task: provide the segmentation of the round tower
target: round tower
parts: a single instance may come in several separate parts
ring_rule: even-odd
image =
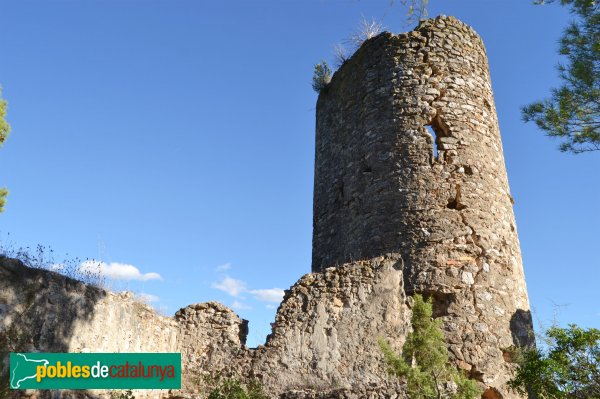
[[[403,258],[406,291],[410,294],[417,292],[433,297],[435,316],[442,317],[449,349],[458,366],[487,386],[485,398],[512,397],[502,388],[514,369],[507,348],[531,343],[531,320],[519,245],[485,49],[480,37],[468,26],[451,16],[422,21],[414,31],[397,35],[385,33],[367,41],[334,75],[331,82],[320,94],[317,105],[312,271],[318,271],[351,261],[395,254]]]

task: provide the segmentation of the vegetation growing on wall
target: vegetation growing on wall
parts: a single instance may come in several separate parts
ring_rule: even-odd
[[[269,398],[264,391],[262,385],[256,380],[252,380],[246,384],[242,383],[239,378],[223,378],[219,376],[205,376],[203,379],[203,386],[208,388],[209,393],[207,399],[267,399]]]
[[[331,76],[332,72],[328,65],[326,61],[323,60],[322,62],[314,66],[314,71],[312,81],[312,86],[315,91],[319,93],[327,87],[331,80]]]
[[[454,367],[450,362],[446,345],[441,327],[441,321],[432,318],[432,304],[431,299],[425,301],[421,295],[417,294],[413,297],[414,301],[413,312],[411,320],[412,330],[408,335],[400,355],[396,354],[387,341],[380,337],[379,344],[392,374],[406,381],[408,395],[412,399],[474,399],[481,394],[476,382],[468,378]]]
[[[39,244],[35,248],[15,246],[10,239],[10,233],[4,237],[0,238],[0,257],[10,258],[19,260],[26,266],[33,268],[52,271],[73,279],[102,288],[106,286],[105,278],[101,272],[99,265],[97,269],[93,267],[81,267],[82,261],[78,258],[69,258],[68,255],[64,259],[59,261],[55,257],[54,251],[50,248]]]

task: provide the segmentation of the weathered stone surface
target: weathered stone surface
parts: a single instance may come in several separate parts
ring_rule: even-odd
[[[29,351],[182,352],[184,386],[180,392],[138,391],[136,397],[158,399],[168,396],[192,399],[207,397],[201,376],[213,374],[260,380],[271,397],[288,399],[381,398],[405,398],[402,385],[388,375],[376,338],[385,337],[399,352],[409,330],[410,308],[406,295],[421,292],[434,298],[435,316],[442,318],[449,349],[457,366],[479,381],[487,397],[514,398],[504,384],[515,368],[504,349],[514,344],[531,344],[531,323],[519,247],[485,52],[482,42],[473,30],[450,16],[423,21],[414,31],[397,35],[384,33],[368,41],[341,67],[318,99],[313,248],[313,273],[305,275],[285,294],[266,344],[252,350],[245,346],[248,324],[224,305],[213,302],[191,305],[178,311],[174,318],[161,316],[128,294],[113,294],[50,272],[26,268],[18,262],[0,257],[0,330],[15,324],[32,334],[22,349]],[[22,397],[50,398],[101,397],[102,393],[22,392]]]
[[[278,311],[273,331],[265,346],[254,350],[251,370],[268,387],[280,386],[289,389],[312,389],[351,388],[373,384],[385,384],[390,380],[377,343],[378,336],[389,339],[398,350],[405,338],[409,325],[410,313],[405,304],[401,267],[398,258],[381,258],[349,264],[304,276],[287,293]]]
[[[452,17],[439,17],[421,23],[414,31],[398,35],[384,33],[370,40],[335,74],[327,88],[320,94],[317,106],[313,251],[313,271],[354,260],[374,257],[393,252],[403,258],[407,293],[423,293],[434,297],[435,315],[443,318],[450,351],[456,360],[484,385],[499,389],[505,398],[510,396],[502,386],[512,373],[513,365],[504,361],[501,350],[517,343],[531,343],[531,321],[520,252],[485,50],[482,41],[471,28]]]
[[[289,391],[281,395],[279,399],[366,399],[408,399],[402,386],[383,386],[372,385],[368,386],[360,386],[353,389],[335,389],[326,391],[304,390],[295,390]]]
[[[0,306],[5,310],[0,319],[4,328],[13,323],[24,328],[31,335],[26,351],[113,352],[182,352],[184,392],[189,397],[206,397],[206,390],[201,377],[208,374],[219,374],[244,379],[255,378],[260,380],[270,394],[276,397],[291,389],[327,391],[344,387],[344,392],[361,392],[369,386],[379,386],[387,392],[390,379],[377,344],[377,337],[386,337],[399,351],[409,327],[410,312],[406,305],[400,261],[397,257],[390,256],[349,264],[304,276],[288,291],[277,313],[272,332],[265,345],[251,350],[244,345],[248,326],[232,310],[216,302],[195,304],[179,310],[173,318],[161,316],[129,294],[115,294],[71,280],[56,273],[28,268],[16,261],[0,258]],[[168,392],[152,391],[140,392],[136,396],[146,398],[162,398]],[[101,397],[99,392],[91,392],[89,397]],[[71,398],[67,391],[60,397]]]
[[[25,267],[18,261],[0,257],[0,330],[13,325],[26,334],[27,342],[21,351],[49,352],[181,352],[186,376],[184,389],[193,390],[195,383],[195,367],[202,364],[208,369],[220,367],[229,361],[232,353],[244,346],[246,322],[225,306],[214,302],[191,305],[177,312],[174,318],[160,316],[149,306],[139,301],[130,293],[117,294],[67,278],[56,273]],[[137,397],[161,398],[167,395],[166,391],[140,391]],[[96,397],[99,393],[93,392],[91,397]],[[65,397],[71,397],[68,391]]]
[[[246,363],[247,350],[245,346],[247,331],[247,321],[239,318],[232,310],[217,302],[207,302],[188,306],[176,312],[175,319],[180,327],[177,343],[177,351],[182,353],[182,365],[183,369],[182,382],[184,392],[202,393],[204,387],[200,378],[205,374],[218,372],[224,374],[241,375],[238,368],[234,367],[234,362],[239,367]]]

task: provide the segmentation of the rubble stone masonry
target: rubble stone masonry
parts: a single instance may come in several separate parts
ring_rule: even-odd
[[[398,35],[384,33],[370,40],[334,74],[331,82],[319,97],[317,107],[316,149],[314,199],[313,271],[359,259],[367,259],[391,252],[402,258],[407,294],[418,292],[434,298],[435,316],[442,317],[449,348],[458,365],[487,386],[501,386],[511,374],[504,350],[514,344],[531,344],[531,322],[518,238],[506,172],[487,59],[483,43],[474,30],[451,16],[422,21],[414,31]]]
[[[0,257],[0,331],[16,326],[27,334],[21,346],[24,351],[114,352],[182,352],[184,386],[180,392],[136,391],[137,398],[206,398],[205,375],[217,373],[261,381],[270,396],[293,399],[405,398],[403,385],[390,375],[376,340],[384,337],[399,352],[410,328],[410,294],[421,293],[434,299],[434,316],[441,318],[452,360],[480,384],[485,399],[516,398],[504,385],[515,370],[507,348],[532,343],[530,314],[520,252],[485,50],[480,38],[471,28],[450,16],[422,21],[414,31],[400,34],[383,33],[365,42],[340,68],[318,98],[315,167],[313,269],[285,293],[266,343],[254,349],[246,346],[248,323],[222,304],[211,302],[187,306],[171,317],[161,316],[129,294],[114,294],[49,271],[27,268],[18,261]],[[36,398],[107,397],[103,392],[20,392],[21,397]]]

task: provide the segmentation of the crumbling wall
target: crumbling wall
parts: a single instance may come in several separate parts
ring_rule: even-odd
[[[23,351],[96,352],[182,352],[182,391],[204,399],[208,391],[202,377],[213,375],[233,376],[243,380],[258,379],[273,398],[295,389],[291,395],[310,395],[315,390],[324,395],[345,395],[349,392],[381,392],[382,399],[389,391],[401,396],[403,389],[387,374],[385,362],[377,344],[377,337],[387,338],[396,349],[400,350],[409,326],[410,312],[406,304],[402,280],[401,259],[391,256],[350,264],[303,276],[287,293],[278,310],[272,333],[264,346],[253,349],[246,348],[247,322],[223,305],[213,302],[191,305],[178,311],[173,318],[158,315],[148,306],[139,302],[130,294],[115,294],[70,279],[52,272],[27,268],[17,261],[0,258],[0,329],[15,325],[31,334]],[[138,397],[158,399],[166,396],[168,392],[158,391],[138,392]],[[22,397],[31,397],[36,392],[25,392]],[[89,393],[90,397],[101,396],[99,391]],[[62,397],[76,397],[67,391]]]
[[[228,308],[213,302],[187,306],[172,318],[160,316],[130,296],[112,294],[49,272],[26,268],[14,261],[0,258],[0,328],[18,324],[32,335],[22,350],[57,351],[181,351],[183,364],[183,391],[194,397],[206,397],[202,376],[216,373],[260,380],[273,398],[404,398],[402,386],[389,376],[376,338],[386,338],[399,351],[408,331],[410,312],[405,295],[420,292],[434,297],[435,317],[442,317],[450,351],[457,365],[488,389],[485,397],[515,397],[503,386],[515,368],[503,351],[514,343],[530,344],[531,322],[518,242],[484,47],[473,30],[450,16],[423,21],[414,31],[397,35],[384,33],[368,41],[342,66],[318,98],[313,251],[313,273],[304,276],[288,291],[278,310],[272,333],[264,346],[249,350],[245,345],[247,323]],[[141,392],[148,398],[162,398],[165,392]]]
[[[230,309],[216,301],[191,305],[179,310],[175,315],[175,320],[180,327],[177,347],[182,356],[183,367],[182,374],[182,391],[201,394],[208,388],[204,381],[205,376],[213,377],[219,374],[243,377],[240,368],[247,356],[248,351],[245,345],[248,329],[248,322],[242,319]]]
[[[482,41],[471,28],[450,16],[423,21],[414,31],[398,35],[384,33],[368,41],[334,75],[329,85],[320,94],[317,105],[313,248],[313,271],[358,259],[366,259],[394,252],[403,258],[406,289],[409,294],[417,292],[434,297],[435,317],[442,317],[449,348],[457,364],[486,386],[498,388],[506,398],[511,396],[502,387],[514,369],[502,351],[514,344],[529,344],[533,342],[528,300],[515,221],[505,167],[486,54]]]
[[[350,389],[372,385],[385,386],[392,381],[387,372],[387,368],[377,342],[378,337],[389,339],[395,348],[400,349],[409,328],[410,312],[407,307],[402,281],[401,260],[396,257],[381,257],[372,260],[347,264],[337,268],[329,268],[322,272],[305,275],[288,291],[277,313],[272,334],[265,345],[252,353],[251,372],[262,380],[265,386],[289,389],[317,389],[324,391],[339,388]]]
[[[13,327],[20,337],[19,351],[39,352],[182,352],[182,380],[185,389],[192,390],[199,383],[195,377],[198,363],[210,370],[227,363],[230,355],[226,348],[242,348],[245,341],[245,322],[231,310],[218,303],[195,304],[180,310],[174,318],[159,315],[152,308],[129,293],[116,294],[66,277],[54,272],[26,267],[19,261],[0,257],[0,331]],[[167,395],[167,391],[159,390],[138,391],[138,397],[161,398]],[[23,397],[38,396],[36,392],[23,392]],[[102,391],[91,391],[90,397],[102,396]],[[72,393],[64,393],[63,397],[72,397]]]

